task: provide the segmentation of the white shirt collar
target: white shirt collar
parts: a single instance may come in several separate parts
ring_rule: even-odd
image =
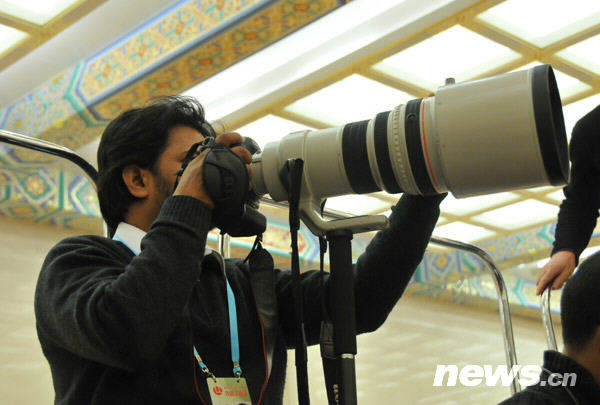
[[[121,242],[127,246],[135,255],[139,255],[141,251],[141,241],[146,234],[144,231],[134,226],[124,222],[120,222],[114,235],[113,239]],[[208,255],[214,250],[207,246],[205,248],[205,255]]]
[[[141,239],[145,236],[146,232],[134,226],[124,222],[120,222],[114,235],[113,239],[121,242],[127,246],[134,254],[138,255],[141,251]]]

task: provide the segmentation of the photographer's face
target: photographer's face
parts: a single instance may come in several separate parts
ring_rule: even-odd
[[[193,128],[185,126],[178,126],[171,129],[168,142],[164,150],[159,157],[155,169],[152,174],[153,180],[153,189],[152,198],[156,207],[160,209],[165,199],[173,193],[176,177],[176,173],[180,170],[183,160],[191,146],[204,140],[204,136],[200,132]]]

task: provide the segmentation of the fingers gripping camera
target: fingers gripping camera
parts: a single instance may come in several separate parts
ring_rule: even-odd
[[[257,235],[263,233],[266,228],[266,218],[258,212],[257,207],[250,191],[250,178],[244,161],[227,146],[217,143],[214,138],[208,138],[199,145],[193,145],[187,156],[192,156],[205,150],[209,150],[202,162],[202,180],[204,188],[215,205],[212,218],[212,227],[217,227],[223,232],[235,237]],[[181,170],[185,170],[185,164]]]
[[[248,196],[250,180],[244,163],[241,158],[231,151],[230,147],[216,143],[213,138],[208,138],[201,147],[200,151],[207,149],[211,149],[204,158],[202,168],[202,178],[205,189],[215,204],[215,217],[220,216],[228,216],[241,217],[244,212],[244,206]]]

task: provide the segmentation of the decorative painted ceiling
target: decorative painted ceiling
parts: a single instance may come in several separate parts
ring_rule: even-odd
[[[38,137],[75,149],[95,141],[108,121],[122,110],[145,103],[152,96],[186,92],[209,100],[206,107],[228,126],[263,143],[267,134],[281,136],[299,127],[322,128],[341,124],[358,113],[375,112],[433,92],[449,72],[460,82],[527,67],[532,63],[550,63],[556,68],[569,133],[575,119],[600,102],[600,68],[591,56],[600,42],[600,5],[579,0],[566,9],[563,1],[528,0],[527,4],[541,13],[539,21],[522,20],[533,13],[517,0],[416,0],[367,2],[363,0],[222,0],[212,1],[188,0],[179,2],[94,55],[75,64],[0,111],[0,128]],[[449,197],[442,207],[442,217],[435,234],[476,243],[491,254],[503,272],[513,306],[526,315],[540,306],[534,294],[536,262],[547,256],[553,239],[554,222],[561,198],[559,188],[545,187],[457,201]],[[101,222],[94,191],[84,177],[37,153],[0,145],[0,215],[101,232]],[[449,300],[495,306],[495,287],[482,261],[471,254],[432,247],[417,271],[409,291]],[[331,200],[332,207],[358,214],[385,213],[395,201],[393,196],[378,193]],[[288,258],[289,243],[284,216],[274,211],[266,241],[283,266]],[[286,57],[257,62],[261,51],[284,48],[292,33],[319,26],[329,30],[296,47],[288,46]],[[318,256],[318,242],[305,228],[302,232],[301,255],[305,266],[314,266]],[[243,81],[224,83],[228,71],[248,69]],[[233,240],[234,252],[241,253],[251,247],[249,240]],[[366,235],[355,237],[355,254],[359,253],[369,240]],[[510,223],[506,221],[520,212],[526,215]],[[332,18],[345,12],[348,17],[341,22]],[[87,8],[103,2],[86,1]],[[370,9],[358,9],[368,3]],[[599,242],[595,233],[592,244]]]

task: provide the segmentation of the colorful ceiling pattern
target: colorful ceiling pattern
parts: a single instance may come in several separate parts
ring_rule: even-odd
[[[48,223],[65,227],[81,229],[91,233],[102,233],[102,220],[99,214],[99,207],[95,191],[87,179],[80,175],[67,171],[58,170],[50,165],[19,165],[7,164],[8,153],[0,157],[0,216],[10,217],[29,220],[38,223]]]

